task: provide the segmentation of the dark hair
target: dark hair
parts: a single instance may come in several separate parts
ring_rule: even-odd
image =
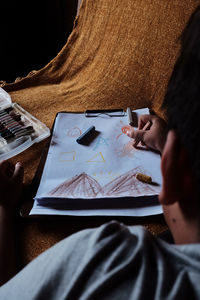
[[[198,197],[200,197],[200,6],[199,6],[192,15],[181,37],[181,48],[180,55],[174,67],[173,73],[169,82],[163,105],[166,110],[167,118],[168,127],[175,130],[182,144],[188,153],[194,178],[196,182]]]

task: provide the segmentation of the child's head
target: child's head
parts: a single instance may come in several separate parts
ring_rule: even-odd
[[[189,156],[190,165],[193,173],[197,189],[198,197],[200,200],[200,7],[198,7],[192,16],[181,38],[182,46],[180,56],[175,66],[169,83],[167,92],[164,101],[164,106],[166,109],[169,129],[174,129],[182,144]]]

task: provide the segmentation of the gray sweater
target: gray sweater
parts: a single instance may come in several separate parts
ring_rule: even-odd
[[[134,299],[200,299],[200,244],[180,245],[179,246],[167,243],[160,239],[151,235],[150,233],[140,226],[129,227],[114,221],[103,225],[97,229],[90,229],[79,232],[67,238],[45,252],[33,261],[7,283],[0,288],[0,299],[6,299],[10,300],[17,299],[56,299],[60,300],[65,299],[85,299],[104,300],[108,299],[121,300]]]

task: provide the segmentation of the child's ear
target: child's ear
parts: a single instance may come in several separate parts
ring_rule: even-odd
[[[187,198],[191,196],[194,190],[194,184],[192,175],[191,170],[189,165],[188,156],[184,148],[180,143],[175,131],[171,130],[168,134],[166,143],[163,152],[161,162],[161,168],[163,180],[162,189],[160,193],[159,198],[161,204],[167,205],[172,204],[180,200],[180,199]]]

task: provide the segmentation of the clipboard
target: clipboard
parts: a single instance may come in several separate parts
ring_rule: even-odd
[[[35,193],[39,184],[41,177],[41,175],[43,172],[47,154],[52,141],[52,135],[54,131],[55,123],[56,120],[59,114],[65,114],[67,115],[72,113],[70,112],[58,112],[54,121],[54,124],[51,133],[51,139],[48,144],[44,150],[44,152],[41,158],[39,166],[31,186],[32,195],[31,195],[33,198],[33,193]],[[91,119],[89,120],[99,118],[99,116],[105,115],[108,118],[113,119],[113,117],[122,117],[122,118],[127,116],[127,113],[121,109],[117,109],[115,110],[91,110],[87,111],[84,113],[81,114],[86,118]],[[128,211],[130,207],[129,203],[132,201],[130,197],[118,197],[116,198],[114,207],[116,208],[117,207],[119,213],[119,209],[122,211],[121,207],[121,199],[123,198],[124,203],[125,203],[124,199],[126,198],[126,203],[125,205]],[[155,202],[155,196],[153,195],[154,196],[149,196],[149,204],[151,204],[156,208],[154,213],[152,214],[158,214],[162,213],[160,206],[157,201],[157,199]],[[87,205],[87,199],[80,199],[77,196],[76,200],[76,204],[77,204],[79,200],[79,211]],[[30,206],[27,210],[27,207],[23,206],[20,212],[21,216],[28,216],[30,210]],[[113,208],[112,202],[113,198],[107,198],[105,197],[106,200],[110,210],[114,209]],[[95,207],[94,202],[90,202],[89,208],[91,212]],[[137,113],[134,113],[135,124],[137,124]],[[63,215],[62,212],[63,208],[59,203],[61,210],[61,214],[57,214],[59,215]],[[70,209],[73,210],[73,201],[71,201],[71,205]],[[144,205],[142,203],[142,199],[140,196],[140,205]],[[82,113],[79,112],[75,112],[74,115],[78,114]],[[135,201],[136,205],[137,207],[137,203]],[[100,214],[98,213],[97,215],[102,215]],[[123,211],[121,215],[122,215],[123,216]],[[106,215],[104,214],[103,214],[104,217]],[[81,207],[82,204],[82,208]]]

